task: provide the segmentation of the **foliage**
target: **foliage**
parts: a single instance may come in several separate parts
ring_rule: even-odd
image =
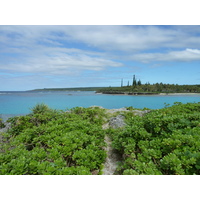
[[[193,103],[184,104],[176,102],[173,106],[164,108],[159,110],[154,110],[147,114],[143,117],[130,115],[130,113],[126,114],[128,126],[122,131],[112,131],[113,147],[123,155],[124,160],[118,170],[118,174],[132,175],[143,174],[151,175],[162,174],[175,174],[184,175],[200,174],[200,103],[193,104]]]
[[[200,85],[181,85],[157,83],[153,84],[145,83],[147,84],[141,84],[140,80],[136,85],[136,81],[135,79],[133,83],[135,85],[131,86],[117,87],[113,87],[101,88],[96,91],[99,92],[110,94],[121,94],[128,93],[126,94],[141,93],[148,93],[146,94],[154,93],[152,94],[161,93],[200,93]]]
[[[53,110],[43,104],[34,106],[31,114],[24,116],[10,118],[11,128],[3,136],[4,143],[0,148],[0,174],[11,174],[60,175],[81,175],[100,174],[106,157],[104,137],[106,133],[111,135],[113,148],[122,156],[122,161],[118,166],[117,174],[130,175],[187,175],[200,174],[200,103],[191,103],[183,104],[176,101],[173,106],[165,105],[165,108],[148,112],[143,117],[135,116],[133,107],[128,107],[129,112],[123,112],[126,119],[127,126],[121,129],[113,129],[103,130],[102,127],[108,115],[105,114],[105,110],[97,107],[84,108],[80,107],[76,107],[65,112],[57,110]]]
[[[75,108],[68,111],[68,112],[52,110],[42,103],[41,105],[37,105],[32,109],[32,113],[26,116],[15,117],[10,119],[11,124],[11,128],[4,136],[4,143],[0,150],[0,174],[26,174],[45,175],[49,174],[62,175],[62,174],[71,175],[75,174],[80,175],[86,175],[93,174],[95,170],[99,174],[101,173],[102,165],[105,161],[106,154],[103,148],[105,145],[104,138],[105,134],[102,129],[103,118],[105,114],[103,109],[97,108]]]
[[[132,86],[136,87],[135,86],[137,85],[137,81],[136,80],[135,75],[133,75],[133,81]]]
[[[0,128],[4,128],[5,126],[5,125],[0,117]]]
[[[36,106],[31,109],[31,110],[33,113],[34,114],[43,114],[49,112],[51,112],[51,110],[48,106],[43,103],[39,104],[36,105]]]

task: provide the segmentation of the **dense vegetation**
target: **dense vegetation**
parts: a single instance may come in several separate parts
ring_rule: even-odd
[[[133,75],[133,79],[131,84],[129,81],[125,87],[123,79],[121,81],[121,87],[90,87],[70,88],[48,88],[33,90],[34,91],[96,91],[97,93],[112,94],[127,94],[131,95],[136,94],[149,94],[168,93],[200,93],[200,85],[186,85],[170,84],[158,83],[152,84],[148,83],[142,84],[142,80],[137,80],[135,75]]]
[[[107,94],[123,94],[125,93],[129,94],[140,93],[145,94],[168,93],[200,93],[200,85],[185,85],[165,84],[161,83],[151,84],[148,83],[144,84],[140,84],[128,86],[118,87],[112,87],[102,88],[96,91],[99,92]]]
[[[106,118],[111,117],[111,114],[106,114],[105,110],[97,107],[87,108],[77,107],[67,111],[68,112],[53,110],[43,104],[36,105],[32,110],[31,114],[24,116],[10,118],[11,128],[8,132],[3,135],[3,143],[0,148],[0,174],[36,174],[79,175],[102,174],[102,170],[106,157],[105,147],[106,145],[104,139],[106,133],[112,138],[112,146],[121,156],[122,160],[115,174],[132,175],[191,175],[196,174],[200,175],[200,103],[190,103],[184,104],[176,102],[171,108],[166,105],[164,109],[152,110],[143,116],[135,116],[133,111],[135,108],[129,107],[130,112],[124,112],[127,125],[123,128],[102,130],[102,124],[106,123]]]
[[[119,168],[118,169],[118,174],[131,175],[131,174],[136,175],[142,174],[151,175],[168,175],[172,174],[177,175],[185,175],[200,174],[200,103],[194,104],[190,103],[186,104],[177,103],[171,107],[152,111],[143,117],[135,116],[131,113],[126,113],[127,124],[128,124],[124,130],[112,130],[111,134],[113,141],[113,147],[118,150],[124,159]]]
[[[125,94],[143,93],[150,94],[150,93],[154,94],[161,93],[200,93],[200,85],[187,85],[167,84],[161,83],[149,84],[151,83],[142,84],[140,80],[138,82],[134,81],[135,84],[134,85],[130,85],[118,87],[90,87],[70,88],[48,88],[32,90],[34,92],[42,91],[46,92],[51,91],[96,91],[97,93],[114,94],[122,94],[127,93]]]
[[[58,111],[50,109],[45,105],[41,104],[42,105],[37,105],[32,109],[32,113],[26,116],[15,117],[10,119],[11,127],[7,134],[4,134],[4,144],[2,144],[0,151],[0,174],[38,174],[42,175],[49,174],[58,174],[56,175],[64,174],[68,175],[79,174],[83,174],[87,175],[92,174],[101,174],[102,164],[105,162],[106,154],[103,148],[105,146],[104,139],[104,134],[102,127],[104,112],[102,109],[96,108],[83,108],[79,107],[69,110],[68,112]]]
[[[0,120],[0,128],[4,128],[5,127],[4,122],[3,124],[1,117]]]

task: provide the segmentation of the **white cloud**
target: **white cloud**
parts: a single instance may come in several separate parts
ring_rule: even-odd
[[[186,49],[182,51],[173,51],[166,53],[150,53],[136,54],[129,57],[130,59],[142,62],[146,62],[161,61],[179,61],[183,62],[196,61],[200,61],[200,50],[196,49]]]
[[[116,57],[113,51],[124,51],[128,55],[126,58],[130,57],[139,61],[146,62],[156,60],[160,60],[164,61],[173,60],[187,61],[198,60],[198,55],[194,54],[194,49],[200,46],[200,26],[173,26],[169,28],[154,26],[0,26],[0,52],[7,53],[17,53],[23,55],[26,59],[25,64],[33,63],[29,66],[27,66],[27,70],[34,64],[38,66],[49,64],[54,67],[57,61],[57,66],[66,65],[66,67],[75,66],[85,67],[85,69],[90,69],[99,70],[104,67],[109,65],[114,66],[121,66],[121,64],[113,61],[110,59]],[[68,48],[68,46],[79,43],[80,41],[89,47],[93,47],[100,50],[106,50],[106,52],[102,53],[95,51],[82,50],[77,48]],[[157,48],[165,48],[170,53],[159,53]],[[154,52],[146,53],[145,50],[154,50]],[[187,50],[179,51],[183,48]],[[63,55],[64,52],[67,55]],[[121,56],[119,53],[117,56]]]
[[[15,54],[15,56],[8,56],[9,59],[4,59],[2,55],[2,61],[0,64],[0,69],[8,71],[16,72],[35,73],[60,75],[69,74],[73,75],[80,74],[82,71],[87,70],[97,71],[105,69],[107,67],[119,67],[124,65],[120,62],[114,61],[108,56],[104,53],[87,50],[83,50],[78,48],[67,48],[70,44],[71,36],[65,32],[72,30],[72,26],[0,26],[0,44],[2,48],[0,48],[1,53]],[[64,45],[62,44],[69,41],[69,44]]]
[[[165,26],[160,27],[156,26],[1,26],[0,29],[1,33],[0,42],[5,43],[7,47],[8,44],[23,47],[28,47],[32,45],[45,43],[46,44],[56,46],[62,46],[63,42],[81,42],[85,44],[89,47],[93,47],[98,49],[110,51],[119,51],[132,52],[151,49],[164,48],[198,48],[200,44],[200,26],[173,26],[169,28]]]
[[[200,55],[200,50],[196,49],[186,49],[186,51]]]
[[[188,27],[180,26],[173,26],[169,28],[164,27],[150,26],[70,26],[61,28],[66,37],[68,36],[72,40],[77,41],[77,40],[91,46],[106,50],[116,50],[129,52],[130,51],[138,51],[151,49],[164,48],[186,48],[188,47],[193,48],[197,48],[200,44],[199,34],[200,32],[200,26],[195,26],[195,28],[192,32],[192,28]]]
[[[35,73],[56,75],[73,74],[79,74],[84,70],[88,70],[97,71],[105,69],[107,67],[118,67],[122,66],[122,63],[113,61],[96,55],[88,52],[84,53],[85,52],[73,49],[70,54],[70,49],[65,49],[63,52],[58,49],[51,48],[51,49],[45,48],[46,52],[42,52],[41,50],[37,51],[38,50],[31,52],[24,54],[27,55],[17,60],[13,59],[8,62],[9,63],[4,64],[0,64],[0,69],[8,71],[16,72]]]

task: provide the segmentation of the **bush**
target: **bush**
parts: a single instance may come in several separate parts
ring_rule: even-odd
[[[0,117],[0,128],[4,128],[5,126],[5,125]]]
[[[127,127],[121,132],[113,131],[112,135],[114,148],[120,151],[124,159],[123,163],[119,169],[119,173],[124,174],[147,174],[151,175],[158,174],[176,174],[185,175],[200,174],[200,154],[199,150],[200,144],[200,104],[194,104],[190,103],[186,104],[176,103],[172,106],[167,108],[152,111],[143,117],[135,116],[137,117],[130,117],[130,114],[127,114]]]
[[[34,114],[43,114],[49,111],[51,111],[51,109],[46,105],[42,103],[41,104],[37,104],[35,107],[31,108],[31,110],[33,113]]]
[[[95,171],[101,173],[102,165],[105,161],[106,153],[103,149],[105,145],[104,138],[105,134],[102,129],[103,120],[102,119],[103,113],[96,109],[81,109],[77,112],[78,109],[72,110],[70,112],[66,112],[53,110],[44,105],[37,105],[32,110],[33,112],[26,116],[16,117],[9,120],[11,123],[11,128],[4,136],[8,142],[1,146],[0,155],[1,164],[0,167],[0,174],[33,174],[38,175],[47,174],[51,175],[55,174],[77,174],[82,175],[91,174]],[[96,116],[95,120],[91,118]]]

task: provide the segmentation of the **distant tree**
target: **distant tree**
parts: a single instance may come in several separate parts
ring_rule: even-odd
[[[123,87],[123,77],[121,80],[121,87]]]
[[[133,81],[132,86],[136,86],[137,85],[137,81],[136,80],[135,75],[133,75]]]
[[[127,86],[129,87],[129,80]]]
[[[140,85],[138,86],[142,85],[141,80],[138,80],[137,85]]]

